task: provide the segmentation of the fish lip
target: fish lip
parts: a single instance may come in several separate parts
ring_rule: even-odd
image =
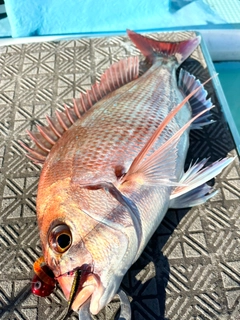
[[[86,278],[83,284],[80,283],[77,290],[71,306],[72,310],[77,311],[81,308],[81,307],[87,300],[91,298],[92,295],[98,284],[98,279],[97,279],[95,274],[91,273],[86,275]]]
[[[65,290],[71,288],[71,286],[65,287],[64,284],[64,280],[65,282],[69,279],[70,283],[72,283],[76,270],[81,270],[80,280],[75,292],[73,301],[71,303],[71,310],[78,311],[85,302],[94,294],[95,290],[99,292],[96,296],[99,298],[101,297],[103,291],[103,287],[101,283],[100,279],[98,275],[89,270],[83,270],[80,268],[74,268],[74,269],[58,276],[56,279],[59,283],[67,300],[69,300],[70,296],[70,290]],[[91,313],[95,314],[98,313],[98,304],[94,303],[94,307],[91,307]],[[90,305],[92,304],[90,301]]]
[[[90,271],[92,270],[92,267],[90,265],[84,264],[80,267],[76,267],[69,271],[67,271],[63,273],[61,273],[57,275],[55,275],[55,280],[60,281],[58,280],[64,277],[74,277],[74,275],[76,271],[80,271],[81,273],[81,277],[84,276],[86,276],[86,274],[90,274],[94,272]]]

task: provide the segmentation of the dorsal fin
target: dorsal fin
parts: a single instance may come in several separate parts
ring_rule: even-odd
[[[135,57],[128,57],[128,58],[115,63],[109,67],[101,77],[100,83],[96,83],[84,94],[80,94],[79,98],[73,100],[74,104],[72,108],[65,106],[65,111],[56,111],[53,117],[45,116],[49,125],[43,126],[37,126],[38,132],[32,132],[28,131],[29,136],[34,143],[35,144],[33,148],[28,147],[25,143],[19,141],[23,148],[28,152],[27,156],[35,163],[43,164],[51,148],[62,135],[66,131],[79,119],[95,104],[108,94],[137,78],[139,71],[139,60],[137,56]]]

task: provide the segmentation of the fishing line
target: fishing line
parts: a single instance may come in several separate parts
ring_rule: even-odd
[[[71,307],[76,295],[78,287],[80,282],[81,276],[81,271],[82,270],[78,269],[74,272],[74,277],[70,293],[68,303],[68,307],[66,313],[66,314],[63,319],[63,320],[67,319],[68,316],[71,310]]]

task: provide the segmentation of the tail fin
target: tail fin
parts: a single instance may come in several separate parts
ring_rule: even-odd
[[[131,40],[143,54],[146,58],[152,62],[159,56],[166,57],[166,56],[170,57],[174,57],[179,65],[190,56],[190,55],[196,48],[199,44],[201,40],[200,36],[195,37],[195,38],[179,42],[166,42],[154,40],[143,36],[134,32],[130,30],[126,30],[128,35]]]

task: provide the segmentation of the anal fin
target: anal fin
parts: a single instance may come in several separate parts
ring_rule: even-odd
[[[213,191],[212,187],[205,183],[210,180],[216,176],[227,166],[235,159],[234,157],[226,158],[219,160],[204,168],[203,168],[207,161],[207,159],[204,159],[190,167],[182,176],[182,177],[179,181],[182,185],[175,188],[172,193],[170,197],[170,203],[169,207],[174,208],[182,208],[189,207],[201,204],[205,202],[210,198],[214,196],[218,191]]]

